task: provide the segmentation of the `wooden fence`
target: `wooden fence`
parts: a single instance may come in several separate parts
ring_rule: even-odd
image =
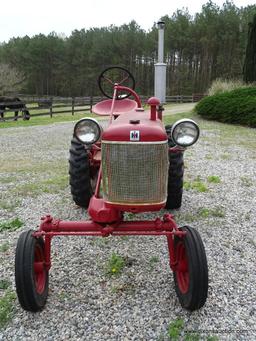
[[[34,96],[29,96],[19,95],[19,97],[25,104],[30,113],[31,117],[45,116],[48,115],[52,117],[57,114],[64,114],[68,113],[73,115],[77,112],[92,113],[92,106],[103,99],[103,97],[45,97],[41,98]],[[186,95],[166,96],[166,103],[180,103],[197,102],[206,95],[200,94],[194,94],[190,96]],[[2,111],[6,120],[11,120],[15,118],[15,115],[10,115],[11,111],[13,113],[14,109],[7,109]],[[141,96],[142,103],[147,103],[148,97],[146,96]],[[17,117],[18,118],[23,118],[21,111]]]

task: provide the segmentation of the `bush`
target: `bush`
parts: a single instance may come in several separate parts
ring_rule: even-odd
[[[229,92],[225,92],[211,96],[205,97],[196,105],[195,109],[198,114],[205,118],[222,122],[238,124],[245,125],[252,127],[256,127],[256,87],[247,87],[243,88],[239,88]]]
[[[219,94],[225,92],[234,90],[239,88],[248,87],[248,85],[245,85],[242,81],[238,80],[232,80],[220,79],[216,79],[212,84],[208,91],[208,95],[213,96],[211,95]]]

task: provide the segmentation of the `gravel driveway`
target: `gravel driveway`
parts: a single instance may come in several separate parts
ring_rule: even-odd
[[[168,340],[167,333],[169,324],[177,319],[183,320],[182,340],[196,332],[197,340],[206,340],[215,335],[221,340],[256,340],[256,272],[255,268],[256,228],[256,130],[208,122],[200,120],[201,137],[197,144],[185,153],[185,186],[182,209],[174,212],[179,225],[191,225],[199,231],[205,244],[209,268],[209,291],[207,303],[200,311],[189,313],[181,308],[176,297],[172,275],[168,263],[167,243],[164,237],[114,237],[104,238],[57,237],[53,240],[52,259],[53,263],[50,273],[50,289],[47,304],[43,311],[35,314],[26,312],[21,309],[16,298],[12,319],[0,331],[0,340],[128,340]],[[42,215],[49,213],[62,219],[85,219],[86,211],[76,208],[70,197],[67,174],[68,151],[73,126],[72,122],[46,126],[0,129],[0,196],[0,223],[18,218],[25,223],[17,232],[0,232],[0,245],[7,245],[0,252],[0,263],[1,279],[11,282],[9,290],[14,290],[14,255],[17,238],[22,230],[36,228]],[[129,260],[119,276],[106,276],[106,265],[113,252]],[[151,219],[160,214],[146,214]],[[0,296],[4,296],[4,291],[0,289]]]

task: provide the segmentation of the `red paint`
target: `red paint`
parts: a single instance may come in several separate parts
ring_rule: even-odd
[[[34,254],[34,275],[35,287],[38,294],[42,294],[45,288],[46,282],[46,274],[45,265],[44,260],[45,262],[44,252],[42,248],[37,244],[36,243]]]
[[[97,181],[94,195],[97,198],[101,197],[100,196],[100,188],[102,176],[102,171],[101,164],[99,169]]]
[[[185,250],[183,239],[186,233],[180,230],[174,220],[174,217],[168,213],[163,215],[162,219],[158,218],[152,221],[143,220],[123,221],[123,212],[130,212],[136,213],[150,211],[158,211],[165,206],[165,202],[154,204],[141,205],[123,204],[114,204],[106,202],[101,198],[100,191],[102,173],[101,168],[101,142],[115,142],[134,143],[131,139],[131,131],[139,131],[139,139],[138,143],[163,143],[167,142],[167,136],[162,121],[162,111],[158,110],[160,102],[157,98],[152,97],[147,101],[150,106],[150,110],[146,112],[141,108],[141,102],[139,97],[133,90],[123,86],[114,85],[114,94],[118,95],[119,90],[128,92],[133,96],[135,100],[126,99],[120,100],[107,100],[97,104],[93,107],[93,111],[99,115],[112,115],[116,118],[110,121],[108,128],[103,132],[101,141],[92,146],[90,150],[87,150],[90,163],[90,169],[92,177],[98,174],[98,178],[95,193],[91,198],[88,211],[91,220],[77,221],[65,221],[54,219],[49,215],[43,217],[39,229],[33,234],[35,238],[40,236],[44,238],[45,244],[44,251],[37,246],[35,250],[34,268],[35,284],[37,292],[41,293],[44,291],[46,279],[45,271],[49,270],[51,266],[51,241],[54,236],[70,235],[75,236],[120,236],[124,235],[167,236],[171,270],[175,271],[180,291],[183,293],[187,292],[189,285],[189,280],[188,261]],[[174,247],[174,236],[180,237],[178,244]],[[181,150],[176,147],[171,149],[174,153]]]
[[[134,98],[137,103],[139,109],[140,108],[142,107],[140,98],[136,92],[130,88],[124,86],[118,85],[117,84],[114,88],[115,91],[116,89],[118,94],[118,91],[125,91],[130,93]]]
[[[129,99],[125,99],[121,100],[115,100],[113,109],[114,115],[118,115],[135,110],[138,106],[137,102],[133,100]],[[112,99],[107,99],[109,100],[105,100],[98,103],[92,107],[92,112],[98,115],[102,116],[106,116],[110,115],[111,111],[112,103]]]
[[[135,206],[136,205],[123,204],[109,203],[107,202],[105,203],[106,207],[118,209],[118,210],[127,212],[136,213],[144,212],[157,211],[165,207],[165,202],[160,204],[147,204]]]
[[[189,287],[189,272],[188,261],[185,247],[183,239],[177,243],[177,244],[175,248],[176,260],[176,265],[175,272],[177,281],[180,291],[184,294],[188,291]]]
[[[150,111],[150,119],[154,121],[156,120],[157,114],[157,106],[159,106],[160,102],[158,98],[154,97],[151,97],[148,101],[147,103],[149,104],[151,108]]]
[[[95,196],[93,196],[90,201],[88,212],[93,221],[100,223],[112,223],[118,221],[120,221],[122,216],[121,211],[116,209],[112,208],[106,206],[104,200]]]
[[[103,224],[101,223],[97,223],[91,220],[83,221],[65,221],[54,219],[48,215],[42,218],[42,222],[39,231],[44,233],[45,236],[49,232],[100,232],[107,226],[113,226],[115,232],[149,232],[153,233],[155,231],[175,231],[175,234],[183,236],[185,233],[178,230],[178,227],[174,220],[172,215],[168,214],[164,214],[162,221],[160,218],[157,218],[153,221],[126,221],[122,220],[122,215],[119,216],[120,218],[118,222],[108,223]],[[93,203],[95,199],[94,197]],[[33,235],[37,235],[36,233]]]
[[[140,133],[140,142],[152,142],[167,141],[167,135],[164,128],[163,123],[158,118],[154,121],[150,120],[150,116],[149,111],[145,112],[138,112],[134,112],[126,113],[121,115],[116,119],[112,123],[102,134],[102,141],[115,141],[130,142],[130,130],[138,130]],[[134,120],[139,118],[140,122],[139,124],[134,124],[130,123],[130,120]]]
[[[86,236],[97,236],[106,237],[110,235],[116,236],[127,235],[127,236],[131,235],[160,236],[164,235],[167,236],[168,240],[172,240],[174,235],[184,238],[185,232],[179,230],[177,225],[174,220],[172,215],[168,214],[165,214],[162,219],[157,218],[153,221],[123,221],[122,216],[120,211],[119,221],[108,223],[97,223],[91,220],[83,221],[62,221],[57,219],[53,219],[49,214],[41,219],[40,229],[34,233],[34,237],[38,237],[41,236],[45,238],[45,251],[44,255],[40,254],[36,258],[39,263],[44,262],[47,272],[51,266],[50,254],[51,252],[51,241],[52,237],[61,235]],[[42,269],[41,264],[35,264],[35,268],[40,272],[40,279],[38,276],[38,290],[42,290],[43,279],[41,269]],[[174,253],[173,243],[168,243],[170,258]]]

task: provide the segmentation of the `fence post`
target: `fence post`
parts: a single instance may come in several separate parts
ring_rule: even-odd
[[[72,97],[72,115],[74,115],[74,111],[75,101],[74,97]]]
[[[51,119],[53,115],[53,107],[52,109],[53,105],[53,99],[54,98],[50,97],[50,104],[51,102],[50,107],[50,115]]]

